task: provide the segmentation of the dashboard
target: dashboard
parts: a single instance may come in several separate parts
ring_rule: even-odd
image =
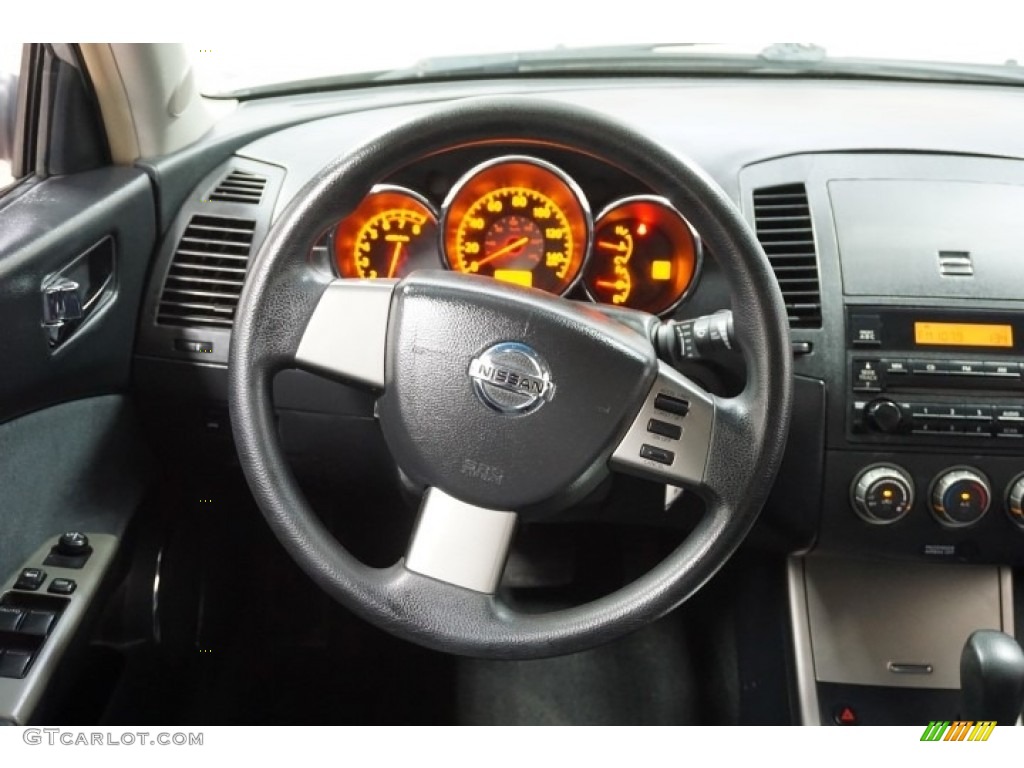
[[[214,142],[219,152],[187,181],[162,187],[163,240],[153,263],[136,343],[135,388],[173,456],[194,455],[211,471],[237,466],[224,402],[233,316],[248,268],[272,226],[290,205],[300,204],[307,184],[340,156],[442,102],[483,95],[516,94],[556,100],[611,115],[705,170],[739,209],[762,246],[785,301],[793,346],[794,408],[785,457],[767,505],[742,547],[784,571],[792,635],[777,641],[793,650],[804,722],[837,722],[837,711],[882,712],[876,722],[948,718],[955,710],[956,666],[965,638],[975,627],[1011,627],[1013,595],[1007,567],[1024,567],[1024,285],[1020,277],[1020,243],[1024,241],[1024,93],[1016,88],[939,83],[755,78],[579,78],[394,86],[248,103]],[[737,306],[715,254],[658,194],[655,184],[569,146],[512,141],[498,132],[487,140],[422,157],[368,181],[317,233],[308,257],[328,277],[377,280],[427,268],[474,272],[580,301],[638,308],[683,323]],[[398,485],[380,444],[372,395],[288,370],[273,382],[279,432],[293,466],[310,478]],[[616,521],[683,530],[701,517],[690,493],[666,510],[664,487],[613,488],[624,512]],[[679,366],[714,394],[730,394],[746,380],[742,362],[735,356]],[[751,618],[745,643],[762,653],[766,627]],[[174,158],[154,164],[152,174],[177,178]],[[260,193],[230,194],[233,177]],[[759,582],[746,607],[765,597]]]
[[[141,390],[162,398],[191,398],[196,420],[205,424],[223,401],[231,322],[246,267],[273,223],[316,174],[339,156],[399,121],[423,115],[436,101],[499,93],[521,93],[568,102],[618,116],[670,149],[691,156],[730,196],[756,233],[776,275],[789,312],[796,378],[796,406],[786,461],[754,537],[777,549],[881,554],[910,560],[1024,563],[1024,527],[1018,521],[1020,461],[1018,410],[1024,413],[1024,394],[1017,376],[898,375],[898,363],[1021,373],[1024,299],[1015,269],[1024,178],[1023,99],[1018,89],[935,84],[732,80],[686,82],[650,78],[631,83],[577,80],[409,86],[246,104],[245,120],[261,127],[235,140],[228,157],[176,197],[164,199],[168,221],[140,322],[136,372]],[[582,301],[642,309],[666,319],[694,319],[732,306],[725,278],[700,236],[647,181],[573,148],[495,137],[421,158],[369,183],[353,210],[340,210],[310,249],[310,259],[330,276],[361,279],[397,277],[422,268],[473,272]],[[282,424],[310,412],[372,420],[372,400],[358,393],[324,389],[295,375],[277,387]],[[744,378],[741,363],[728,359],[685,371],[714,392],[726,391]],[[258,202],[224,198],[222,188],[234,173],[258,179]],[[949,344],[948,330],[999,333],[998,345],[969,335]],[[214,300],[187,292],[203,279],[217,280]],[[960,493],[985,511],[946,509]],[[868,509],[874,497],[897,500],[892,510]],[[918,344],[916,326],[932,334]]]

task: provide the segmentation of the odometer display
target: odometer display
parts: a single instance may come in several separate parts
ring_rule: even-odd
[[[579,277],[590,237],[589,214],[581,194],[564,174],[543,161],[515,157],[496,160],[474,169],[453,189],[442,215],[447,259],[450,267],[456,271],[490,276],[503,281],[560,294],[566,292]]]

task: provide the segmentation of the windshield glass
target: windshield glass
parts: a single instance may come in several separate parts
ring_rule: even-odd
[[[282,85],[310,89],[417,79],[541,73],[627,72],[781,74],[861,75],[994,82],[1024,82],[1024,43],[1008,51],[986,42],[959,41],[955,48],[937,43],[927,36],[894,42],[786,43],[705,44],[635,42],[637,25],[611,25],[603,21],[589,26],[578,18],[571,24],[538,24],[523,36],[511,25],[506,34],[466,35],[463,28],[431,25],[427,35],[421,15],[410,21],[399,14],[385,25],[364,29],[364,34],[349,34],[336,45],[276,43],[271,56],[265,43],[187,44],[201,91],[207,95],[256,95],[278,91]],[[646,31],[656,33],[659,24]]]

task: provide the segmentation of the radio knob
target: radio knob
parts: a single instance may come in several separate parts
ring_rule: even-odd
[[[977,523],[988,510],[991,499],[991,487],[988,481],[979,471],[969,468],[952,468],[941,475],[933,482],[931,497],[933,514],[941,525],[949,527],[965,527]]]
[[[856,513],[867,522],[874,524],[891,524],[902,518],[912,508],[914,497],[914,484],[909,474],[899,466],[887,464],[879,464],[864,468],[851,485],[851,502]]]
[[[1015,523],[1019,526],[1024,527],[1024,475],[1019,475],[1011,484],[1007,492],[1007,511],[1011,519]]]
[[[871,401],[866,408],[866,417],[868,422],[875,430],[886,433],[893,433],[898,431],[903,421],[903,413],[898,404],[888,399],[882,398]]]

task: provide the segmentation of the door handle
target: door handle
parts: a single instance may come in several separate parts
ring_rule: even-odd
[[[43,299],[43,314],[44,326],[61,326],[68,321],[81,319],[84,313],[81,298],[79,294],[80,287],[78,283],[65,277],[58,277],[43,287],[42,291]]]
[[[112,237],[107,237],[76,258],[63,269],[44,280],[41,288],[43,329],[50,347],[54,348],[67,341],[78,327],[113,295],[114,281],[114,246]]]

